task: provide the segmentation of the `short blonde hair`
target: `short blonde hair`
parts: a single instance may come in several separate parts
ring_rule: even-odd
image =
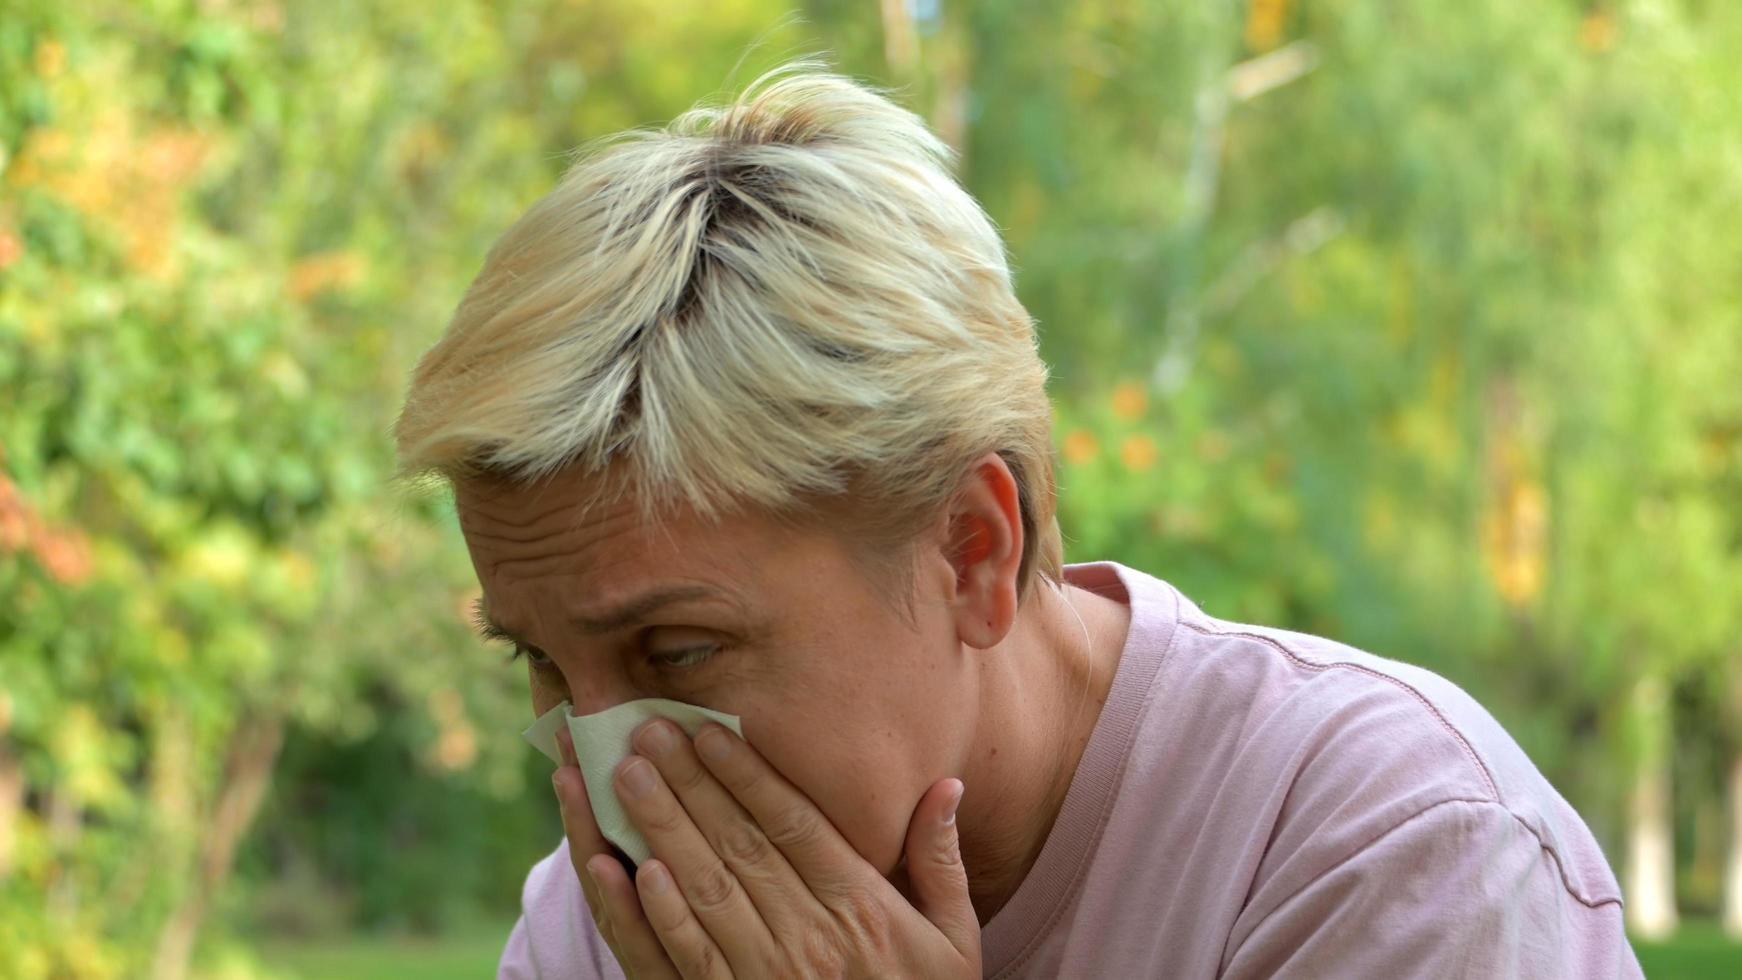
[[[631,474],[614,492],[632,494],[649,520],[674,503],[711,518],[742,505],[789,517],[823,519],[828,500],[831,525],[889,546],[911,541],[951,505],[970,464],[990,451],[1000,454],[1018,481],[1024,536],[1019,595],[1037,570],[1057,586],[1062,574],[1050,407],[1032,320],[1014,294],[1003,244],[987,215],[948,173],[954,154],[918,117],[864,86],[803,60],[766,73],[727,106],[698,105],[661,130],[634,130],[597,143],[495,244],[444,335],[417,365],[395,433],[402,475],[535,481],[570,465]]]

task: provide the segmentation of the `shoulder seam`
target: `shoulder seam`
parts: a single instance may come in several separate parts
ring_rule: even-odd
[[[1342,669],[1362,674],[1388,683],[1406,693],[1425,709],[1448,735],[1453,739],[1475,768],[1491,798],[1486,801],[1504,805],[1501,794],[1490,770],[1463,733],[1444,716],[1436,705],[1412,685],[1401,679],[1367,667],[1345,661],[1335,661],[1323,663],[1307,660],[1272,637],[1244,631],[1211,629],[1182,619],[1179,624],[1201,635],[1245,638],[1265,644],[1280,653],[1293,664],[1306,670],[1319,671]]]
[[[1494,807],[1499,809],[1525,830],[1550,857],[1556,869],[1556,875],[1564,891],[1579,904],[1593,910],[1609,905],[1622,906],[1624,900],[1618,895],[1592,899],[1580,893],[1568,878],[1560,856],[1529,824],[1497,801],[1478,798],[1448,798],[1429,805],[1405,817],[1378,833],[1326,867],[1279,901],[1267,916],[1315,884],[1410,824],[1448,805],[1463,804],[1478,807]]]

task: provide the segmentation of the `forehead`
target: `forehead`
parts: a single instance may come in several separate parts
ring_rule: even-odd
[[[663,589],[706,586],[734,606],[787,605],[818,589],[828,592],[851,586],[847,578],[861,575],[852,551],[838,535],[752,510],[738,510],[709,521],[685,507],[674,509],[650,525],[633,499],[621,494],[595,503],[600,478],[564,472],[536,485],[518,485],[502,480],[455,482],[455,501],[459,520],[488,607],[513,619],[556,604],[603,608]]]
[[[776,544],[753,515],[739,514],[708,521],[686,509],[675,509],[650,524],[630,498],[597,499],[598,478],[564,472],[533,485],[472,481],[455,483],[455,503],[460,526],[482,574],[535,574],[559,570],[570,574],[583,570],[604,574],[621,574],[628,568],[651,561],[666,564],[687,559],[711,562],[725,549],[756,549]]]

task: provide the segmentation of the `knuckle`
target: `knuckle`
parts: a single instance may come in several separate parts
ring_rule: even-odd
[[[863,939],[882,935],[889,924],[889,914],[879,896],[870,889],[859,884],[850,884],[840,890],[836,905],[840,915],[844,917],[849,927]]]
[[[698,912],[705,913],[723,911],[731,903],[736,891],[736,885],[731,875],[723,866],[714,865],[701,871],[692,882],[687,896]]]
[[[675,806],[656,806],[648,807],[641,817],[641,822],[645,830],[658,834],[672,834],[679,830],[686,819],[680,809]]]
[[[794,973],[803,977],[834,978],[846,976],[848,967],[845,954],[838,940],[828,929],[812,928],[804,931],[793,954],[796,961]]]
[[[770,857],[770,846],[768,840],[755,826],[744,820],[733,820],[721,831],[717,843],[722,858],[735,867],[744,866],[758,866],[767,863]]]
[[[822,828],[816,814],[804,808],[791,807],[774,816],[767,825],[767,838],[777,846],[784,848],[805,848],[815,844],[821,838]]]
[[[668,784],[676,791],[680,793],[686,793],[702,787],[708,779],[708,773],[695,764],[688,764],[675,767],[677,771],[668,776]]]
[[[680,933],[685,927],[690,915],[689,910],[680,902],[672,903],[644,902],[640,909],[655,933],[662,935],[674,935]]]
[[[945,868],[952,868],[959,864],[959,849],[954,832],[941,836],[932,849],[932,860],[939,866]]]
[[[760,789],[764,780],[763,774],[752,767],[733,765],[723,766],[716,775],[724,785],[736,793],[754,793]]]
[[[873,961],[880,961],[893,951],[891,914],[875,892],[861,885],[851,884],[841,888],[830,902],[843,937]]]
[[[706,977],[715,976],[720,970],[719,955],[716,948],[711,944],[704,944],[696,948],[690,958],[691,975]]]

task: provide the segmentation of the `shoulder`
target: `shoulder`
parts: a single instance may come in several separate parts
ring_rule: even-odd
[[[571,859],[566,838],[530,869],[522,889],[522,920],[516,931],[524,934],[520,953],[536,967],[527,974],[547,978],[620,978],[621,972],[595,927]]]
[[[522,906],[527,912],[559,909],[565,914],[571,911],[586,912],[585,901],[570,860],[568,842],[565,837],[552,851],[535,863],[528,873],[522,888]]]
[[[1221,734],[1244,765],[1230,778],[1256,781],[1249,794],[1264,794],[1269,843],[1253,884],[1266,883],[1287,894],[1405,827],[1429,825],[1456,813],[1481,812],[1486,825],[1501,819],[1509,839],[1549,862],[1568,894],[1584,906],[1618,901],[1619,891],[1608,865],[1587,827],[1492,715],[1456,685],[1426,669],[1394,661],[1319,636],[1214,619],[1187,603],[1182,608],[1179,640],[1165,672],[1175,689],[1166,700],[1175,711],[1195,693],[1218,710],[1221,720],[1205,718],[1203,723],[1232,729]]]
[[[1449,801],[1428,808],[1285,895],[1268,894],[1234,925],[1224,955],[1225,975],[1236,978],[1278,975],[1588,977],[1638,977],[1640,972],[1627,943],[1618,898],[1589,903],[1567,888],[1559,868],[1542,850],[1536,836],[1502,806],[1494,802]]]

